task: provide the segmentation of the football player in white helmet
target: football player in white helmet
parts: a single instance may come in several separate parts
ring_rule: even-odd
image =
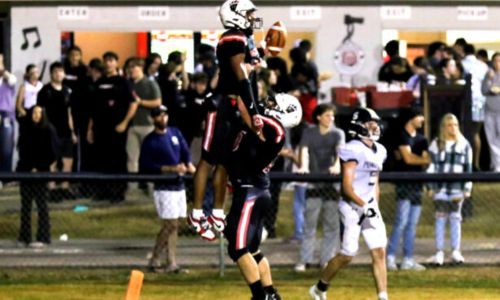
[[[387,155],[385,147],[376,141],[380,136],[379,117],[373,110],[366,108],[359,108],[353,114],[348,133],[354,138],[338,150],[341,162],[342,186],[342,198],[339,203],[339,209],[344,228],[340,252],[333,258],[329,262],[321,274],[319,282],[310,288],[309,293],[312,299],[325,300],[329,282],[333,279],[340,269],[349,264],[357,252],[359,245],[359,235],[363,234],[364,239],[371,252],[372,260],[373,275],[379,300],[388,300],[387,287],[387,274],[385,258],[385,249],[387,242],[385,226],[378,206],[379,196],[379,183],[378,177]]]
[[[249,0],[228,0],[221,6],[219,12],[219,16],[223,25],[227,29],[234,28],[238,28],[243,30],[258,29],[262,28],[263,22],[261,18],[255,16],[256,6]]]
[[[223,232],[228,241],[228,253],[231,258],[238,266],[252,293],[252,299],[272,299],[277,300],[281,299],[273,285],[269,262],[260,249],[260,244],[263,227],[263,219],[269,208],[271,197],[269,190],[270,182],[268,173],[283,147],[285,139],[285,127],[292,127],[297,125],[302,117],[302,111],[299,101],[293,96],[286,94],[279,94],[266,100],[266,108],[262,117],[264,125],[262,129],[266,137],[265,142],[253,134],[249,133],[247,128],[240,131],[233,145],[233,149],[225,165],[233,188],[233,197],[230,210],[227,219],[227,226]]]

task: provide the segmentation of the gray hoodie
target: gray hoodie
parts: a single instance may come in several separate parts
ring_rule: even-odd
[[[488,75],[486,75],[483,81],[482,86],[482,92],[486,97],[486,110],[496,112],[500,112],[500,94],[496,94],[491,91],[491,87],[495,86],[500,88],[500,72],[495,72],[494,77],[490,79]]]

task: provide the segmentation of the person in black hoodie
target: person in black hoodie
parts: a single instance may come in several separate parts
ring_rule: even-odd
[[[18,143],[19,151],[19,160],[17,168],[17,172],[49,172],[51,165],[57,161],[58,155],[58,141],[57,134],[53,126],[49,122],[44,109],[40,106],[36,105],[29,111],[30,118],[24,118],[25,125],[23,124]],[[47,202],[48,189],[47,182],[20,182],[21,204],[21,219],[18,243],[29,247],[39,248],[51,243],[50,226],[50,220]],[[36,242],[32,242],[31,225],[31,219],[32,203],[34,199],[38,213],[38,227],[36,237]]]

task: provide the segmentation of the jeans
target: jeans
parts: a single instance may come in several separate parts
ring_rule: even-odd
[[[312,263],[314,258],[314,253],[316,241],[316,233],[317,225],[320,213],[322,210],[322,217],[323,237],[321,245],[320,260],[320,264],[321,266],[327,263],[335,254],[338,250],[340,243],[340,226],[338,202],[331,200],[324,200],[321,198],[308,198],[306,204],[304,233],[301,245],[300,254],[300,261],[303,263]]]
[[[14,121],[8,113],[1,111],[0,114],[0,171],[7,172],[12,172],[12,165],[14,145]]]
[[[294,199],[293,210],[295,225],[295,231],[294,238],[301,240],[303,236],[304,232],[304,216],[306,205],[306,191],[307,187],[296,183],[294,193]]]
[[[412,204],[409,200],[403,199],[397,201],[397,209],[394,223],[389,241],[387,254],[391,256],[395,256],[401,240],[401,236],[403,236],[403,253],[404,257],[409,259],[413,257],[414,249],[414,242],[416,234],[416,229],[422,209],[421,205]]]
[[[450,227],[450,242],[452,250],[460,250],[461,240],[461,221],[462,223],[461,211],[463,202],[463,198],[456,202],[449,201],[454,197],[458,197],[456,195],[448,196],[448,199],[443,199],[435,198],[436,213],[435,230],[435,243],[437,251],[443,251],[445,247],[446,224],[449,219]]]

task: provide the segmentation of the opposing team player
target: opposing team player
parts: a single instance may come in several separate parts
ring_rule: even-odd
[[[310,288],[309,293],[312,299],[321,300],[327,299],[326,294],[329,282],[333,279],[340,269],[347,265],[357,253],[359,245],[359,237],[361,233],[371,252],[373,273],[379,300],[388,300],[387,289],[387,275],[385,259],[385,248],[387,243],[386,230],[378,205],[379,198],[379,188],[378,177],[387,153],[383,145],[376,143],[380,135],[379,117],[373,110],[362,108],[356,110],[353,114],[348,133],[354,138],[338,150],[342,166],[342,198],[339,204],[339,208],[344,229],[340,253],[330,260],[327,266],[322,272],[318,283]]]
[[[293,96],[286,94],[278,94],[266,100],[266,109],[262,117],[264,125],[262,130],[266,138],[265,142],[247,130],[240,131],[233,145],[233,150],[227,163],[227,169],[233,188],[233,195],[232,204],[227,219],[227,226],[223,232],[228,241],[228,253],[232,260],[236,262],[246,282],[250,287],[253,299],[281,299],[273,286],[269,262],[259,249],[263,225],[263,217],[270,204],[269,179],[268,173],[274,161],[283,147],[285,136],[285,127],[292,127],[298,124],[302,117],[302,111],[299,101]]]
[[[193,210],[189,217],[188,221],[204,239],[215,240],[215,234],[209,227],[213,227],[218,231],[222,231],[225,225],[223,208],[227,179],[227,173],[223,165],[224,161],[229,155],[236,135],[244,125],[251,129],[249,134],[257,134],[263,141],[265,136],[262,132],[263,120],[258,112],[253,90],[247,72],[245,62],[253,58],[258,58],[258,52],[254,45],[253,29],[262,28],[262,19],[255,16],[256,7],[250,0],[228,0],[220,8],[219,15],[223,26],[228,30],[222,34],[217,47],[217,55],[220,70],[218,86],[215,94],[221,94],[217,104],[217,109],[208,113],[205,134],[203,140],[202,157],[198,165],[194,180],[195,189]],[[208,178],[215,165],[213,180],[215,204],[211,214],[208,218],[208,224],[201,208]]]

